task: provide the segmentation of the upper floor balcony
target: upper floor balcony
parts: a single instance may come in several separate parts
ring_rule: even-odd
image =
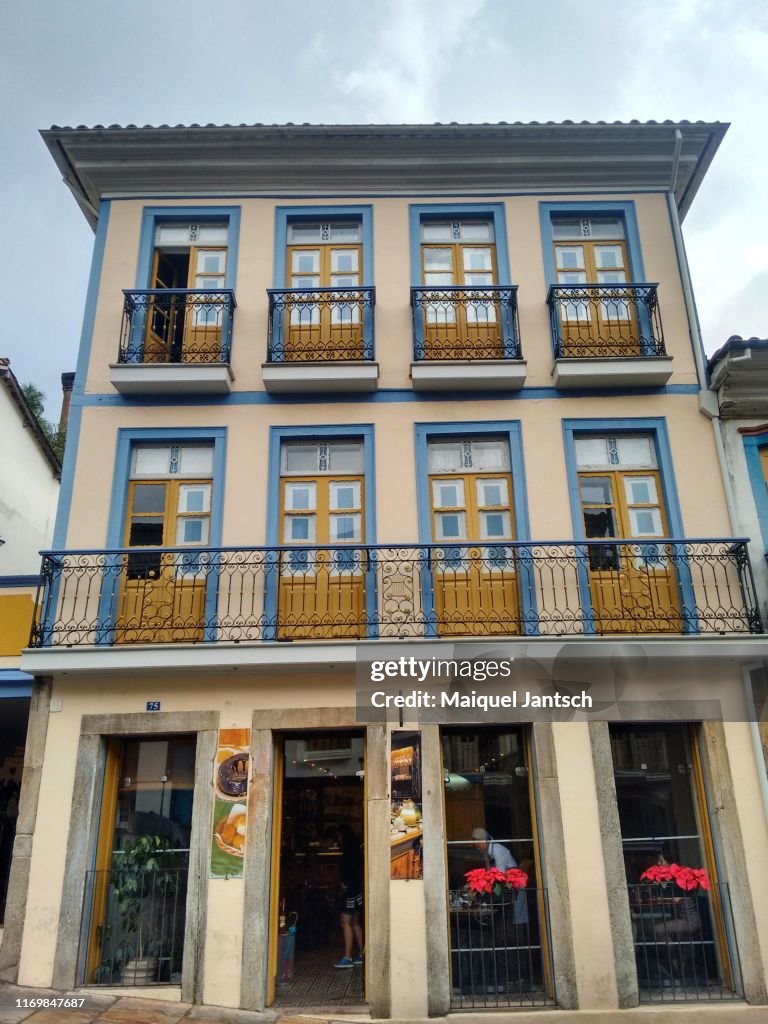
[[[478,287],[442,285],[438,287],[412,287],[411,292],[414,349],[411,373],[414,387],[421,390],[472,389],[490,388],[513,389],[522,387],[525,381],[526,365],[522,358],[517,303],[517,286],[486,286]]]
[[[234,312],[237,303],[232,289],[212,291],[182,288],[159,288],[142,290],[124,290],[124,304],[117,363],[111,365],[111,382],[122,394],[177,392],[229,393],[231,387],[230,353]]]
[[[746,635],[762,632],[746,541],[727,539],[666,539],[649,541],[609,541],[508,542],[501,544],[426,544],[227,548],[156,548],[55,552],[45,554],[31,647],[60,649],[123,645],[210,644],[461,638],[566,638],[697,635]]]
[[[555,284],[549,288],[547,302],[549,308],[554,360],[553,376],[555,385],[561,388],[629,386],[663,386],[672,374],[672,359],[666,355],[656,284],[630,283]]]
[[[263,378],[266,389],[271,392],[372,391],[377,388],[378,366],[375,360],[374,326],[375,288],[371,287],[353,287],[268,289],[269,307],[267,361],[263,366]]]

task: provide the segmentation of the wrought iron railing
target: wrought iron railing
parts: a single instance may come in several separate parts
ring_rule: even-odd
[[[554,285],[549,288],[547,300],[549,308],[552,340],[555,358],[603,358],[658,357],[666,355],[656,284],[614,284]]]
[[[469,895],[463,890],[449,890],[452,1008],[554,1005],[556,1000],[554,985],[554,972],[546,939],[548,932],[548,906],[546,889],[529,888],[518,891],[510,890],[500,894]]]
[[[722,883],[709,890],[684,891],[675,887],[652,884],[636,884],[628,887],[640,1000],[644,1002],[722,1000],[734,999],[739,986],[740,970],[728,886]]]
[[[517,307],[517,286],[492,287],[442,286],[433,288],[413,287],[411,293],[415,360],[489,360],[522,358]]]
[[[187,289],[124,290],[124,306],[118,359],[119,363],[187,363],[196,364],[229,363],[233,315],[236,304],[234,292],[229,289],[210,291]]]
[[[599,634],[746,634],[762,632],[746,540],[663,540],[648,542],[559,541],[472,545],[390,545],[298,548],[126,549],[45,553],[31,645],[37,647],[127,643],[222,642],[535,635],[560,636]]]
[[[188,869],[162,866],[155,870],[131,872],[128,886],[116,867],[86,872],[85,898],[80,950],[80,960],[83,983],[96,985],[141,987],[149,985],[179,984],[181,977],[186,909]],[[121,854],[115,853],[115,865]]]
[[[371,287],[340,287],[312,289],[269,289],[268,351],[267,362],[338,362],[369,361],[374,359],[374,321],[375,289]]]

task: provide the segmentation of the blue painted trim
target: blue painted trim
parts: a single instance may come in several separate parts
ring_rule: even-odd
[[[763,473],[760,456],[761,449],[768,447],[768,429],[764,434],[743,436],[744,451],[748,474],[755,504],[761,534],[766,551],[768,551],[768,489]]]
[[[265,391],[236,391],[226,395],[142,395],[129,398],[113,394],[88,394],[73,402],[73,406],[102,407],[159,407],[249,405],[294,405],[408,403],[472,401],[573,399],[578,398],[603,398],[674,395],[698,395],[701,389],[698,384],[676,384],[653,388],[630,387],[603,389],[575,389],[561,390],[551,387],[528,387],[517,390],[492,390],[480,392],[456,391],[432,391],[425,400],[425,392],[416,392],[411,389],[391,389],[381,388],[371,393],[354,393],[346,392],[304,395],[273,395]]]
[[[74,399],[84,395],[91,353],[95,317],[100,287],[111,207],[110,201],[101,199],[90,269],[72,397]],[[57,509],[52,542],[56,547],[64,547],[67,537],[81,422],[81,411],[73,401],[68,425]]]
[[[36,587],[39,582],[39,574],[33,574],[29,575],[10,575],[0,576],[0,589],[7,588]]]
[[[417,505],[419,543],[425,545],[433,544],[429,487],[428,442],[435,437],[501,436],[509,443],[516,539],[524,543],[530,541],[530,529],[521,424],[517,419],[467,422],[414,423],[416,462]],[[531,560],[523,558],[520,563],[520,585],[524,631],[528,636],[537,633],[538,616],[535,600],[535,589],[531,575]],[[431,573],[425,573],[423,581],[423,598],[425,621],[425,636],[437,636],[432,578]]]
[[[225,287],[232,290],[236,288],[241,206],[212,206],[208,207],[188,206],[147,206],[142,213],[142,217],[135,289],[151,288],[151,279],[155,231],[158,221],[183,221],[206,222],[228,220],[228,247]]]
[[[361,287],[374,287],[373,216],[373,208],[370,204],[362,205],[345,205],[279,206],[275,208],[275,244],[273,282],[273,288],[282,289],[287,287],[286,253],[288,226],[292,221],[312,221],[323,217],[339,221],[350,220],[360,220],[362,229],[363,265]]]
[[[365,515],[365,544],[376,545],[376,482],[375,459],[375,428],[373,424],[344,425],[270,426],[267,498],[267,520],[266,540],[269,548],[281,547],[280,528],[280,511],[281,447],[285,441],[311,440],[316,442],[330,439],[347,438],[362,439],[364,459]],[[277,561],[274,572],[267,570],[265,584],[265,627],[264,640],[276,640],[276,626],[278,609],[278,584]],[[376,598],[375,571],[368,571],[366,577],[366,605],[369,621],[375,618]],[[377,638],[377,629],[369,628],[367,639]]]
[[[498,281],[499,286],[508,286],[512,284],[508,247],[505,211],[504,203],[448,203],[410,204],[409,209],[409,223],[411,270],[411,287],[423,286],[421,266],[421,248],[420,229],[423,221],[429,219],[443,219],[450,217],[455,219],[488,217],[493,220],[495,238]]]
[[[664,417],[622,417],[608,418],[562,419],[567,475],[574,539],[586,540],[581,506],[575,450],[575,439],[579,436],[592,435],[644,433],[653,436],[670,538],[685,537],[666,421]],[[579,581],[582,605],[588,612],[588,620],[585,625],[586,632],[594,632],[594,616],[592,612],[590,591],[587,569],[582,566],[579,571]],[[695,609],[695,597],[689,573],[685,565],[678,567],[678,584],[682,591],[684,607]],[[699,633],[698,623],[686,622],[685,633]]]
[[[222,541],[223,513],[225,485],[227,427],[199,427],[149,428],[118,428],[112,487],[107,530],[106,547],[112,549],[123,547],[132,447],[140,443],[157,443],[182,444],[192,441],[213,442],[214,452],[209,547],[219,547]],[[105,569],[111,569],[108,575],[115,585],[110,589],[103,585],[100,598],[98,618],[101,627],[99,643],[113,644],[111,626],[116,616],[119,591],[119,573],[116,568],[120,555],[105,560]],[[208,574],[205,608],[205,618],[209,628],[206,640],[215,639],[216,585],[216,572]]]
[[[620,201],[571,202],[565,201],[539,203],[539,209],[543,256],[547,289],[558,282],[554,254],[554,243],[552,229],[552,216],[592,214],[604,216],[616,215],[623,220],[629,260],[628,275],[628,282],[642,283],[646,282],[635,204],[632,200]],[[647,309],[641,305],[638,310],[641,337],[646,338],[652,337],[651,325]]]
[[[31,697],[34,680],[34,676],[22,671],[14,669],[0,669],[0,699],[24,698]]]

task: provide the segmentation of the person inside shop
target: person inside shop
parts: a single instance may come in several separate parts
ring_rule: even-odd
[[[343,824],[337,828],[337,841],[341,850],[340,867],[340,894],[339,901],[340,921],[344,943],[344,955],[333,965],[339,969],[348,969],[362,964],[364,944],[362,921],[364,870],[364,860],[361,842],[349,825]],[[358,952],[352,955],[356,943]]]

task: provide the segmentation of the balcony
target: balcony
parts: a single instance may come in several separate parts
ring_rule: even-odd
[[[657,284],[611,284],[557,285],[550,287],[547,297],[555,362],[553,372],[555,386],[561,388],[603,388],[620,386],[659,387],[667,383],[672,373],[672,360],[666,354],[657,296]]]
[[[414,360],[411,366],[412,385],[417,390],[518,389],[525,383],[526,365],[522,358],[517,310],[517,286],[470,288],[463,286],[445,286],[438,288],[411,288],[414,347]]]
[[[230,351],[234,310],[236,306],[234,291],[227,289],[215,292],[187,289],[124,290],[125,295],[118,359],[109,369],[112,385],[122,394],[199,393],[229,393],[231,385]]]
[[[40,648],[83,647],[102,645],[212,644],[389,639],[628,636],[745,635],[762,632],[746,540],[660,540],[641,542],[569,541],[469,545],[392,545],[298,548],[129,549],[46,553],[43,560],[37,615],[30,646]]]
[[[345,287],[340,288],[268,290],[269,308],[267,362],[262,366],[265,389],[271,393],[311,392],[368,392],[377,390],[378,366],[374,359],[374,319],[375,289],[371,287]]]

